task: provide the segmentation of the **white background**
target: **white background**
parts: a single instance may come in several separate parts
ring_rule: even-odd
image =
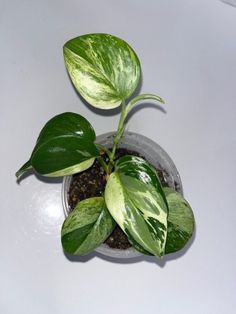
[[[95,313],[129,313],[234,314],[236,305],[236,194],[235,189],[236,165],[236,8],[216,0],[154,0],[85,1],[77,0],[40,0],[4,1],[0,0],[0,110],[1,175],[0,260],[0,314]],[[196,235],[189,249],[160,261],[153,258],[137,259],[129,263],[113,262],[95,254],[82,258],[69,259],[63,254],[60,243],[60,228],[63,218],[60,194],[61,182],[38,179],[33,175],[29,176],[18,185],[13,174],[28,158],[40,129],[49,118],[65,111],[74,111],[86,116],[98,134],[114,130],[118,120],[118,114],[102,114],[83,103],[74,90],[67,75],[63,61],[62,46],[68,40],[79,35],[92,32],[111,33],[128,41],[140,57],[143,71],[142,91],[160,94],[166,101],[166,114],[151,106],[135,113],[128,124],[128,129],[146,135],[160,144],[171,156],[179,169],[184,187],[185,196],[193,207],[197,224]]]

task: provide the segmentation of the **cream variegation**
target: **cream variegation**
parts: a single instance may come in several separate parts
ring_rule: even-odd
[[[73,39],[67,42],[64,46],[64,57],[66,66],[69,74],[74,85],[83,98],[91,105],[103,109],[111,109],[117,107],[134,92],[139,82],[141,69],[139,60],[132,48],[124,41],[114,36],[106,34],[88,34]]]
[[[62,136],[64,135],[54,137],[38,146],[36,150],[32,152],[31,163],[35,171],[42,175],[47,176],[60,176],[73,174],[86,169],[92,165],[94,161],[95,157],[99,157],[99,153],[94,143],[89,141],[86,139],[82,139],[77,136],[72,135]]]
[[[119,225],[123,231],[124,229],[125,231],[125,219],[127,219],[128,218],[125,203],[125,199],[122,187],[120,183],[119,177],[114,173],[113,172],[110,176],[106,186],[105,194],[105,198],[106,204],[109,210],[113,217]]]
[[[168,232],[166,245],[165,252],[166,254],[175,252],[181,250],[187,243],[192,236],[194,231],[194,216],[191,208],[189,204],[181,195],[170,188],[163,188],[167,199],[169,209],[168,222]]]
[[[63,224],[61,232],[61,238],[63,247],[66,252],[71,254],[80,255],[84,255],[89,253],[104,241],[110,234],[113,230],[116,224],[110,214],[106,207],[103,197],[95,197],[86,199],[78,203],[78,204],[75,208],[66,219]]]
[[[102,77],[102,74],[98,74],[92,67],[90,64],[65,47],[64,50],[64,56],[67,67],[68,72],[74,85],[81,95],[87,102],[95,107],[103,109],[112,109],[120,105],[122,101],[118,94],[105,77]]]
[[[72,166],[68,167],[64,169],[49,173],[45,174],[44,175],[44,176],[53,177],[59,177],[64,176],[71,175],[82,172],[82,171],[86,170],[92,166],[95,160],[95,158],[91,158],[87,160]]]
[[[140,251],[159,256],[164,254],[167,232],[167,216],[168,210],[166,200],[159,181],[154,169],[145,161],[140,158],[132,156],[126,156],[119,159],[114,172],[109,177],[105,191],[105,199],[108,209],[113,217],[128,237],[131,243]]]
[[[177,251],[185,245],[193,233],[194,227],[194,218],[189,204],[183,199],[181,195],[170,189],[162,187],[156,171],[148,162],[141,158],[127,155],[120,158],[117,150],[124,132],[127,119],[131,112],[139,102],[150,100],[164,104],[163,99],[159,96],[147,93],[131,97],[140,82],[141,68],[139,60],[133,49],[123,40],[112,35],[99,33],[84,35],[70,40],[64,45],[63,49],[65,64],[71,79],[77,91],[92,106],[102,109],[112,109],[121,105],[121,112],[118,127],[113,139],[113,144],[106,147],[96,143],[96,135],[92,126],[85,118],[78,114],[70,112],[61,113],[50,119],[41,130],[29,159],[16,173],[18,179],[27,171],[34,171],[43,176],[55,177],[73,175],[92,167],[91,172],[87,177],[87,173],[80,174],[88,179],[91,184],[90,175],[94,175],[93,182],[92,195],[84,182],[82,185],[83,192],[86,192],[84,197],[102,194],[102,197],[93,197],[80,201],[75,208],[66,218],[62,227],[61,238],[64,251],[70,254],[81,255],[87,254],[103,243],[115,228],[116,222],[127,236],[129,241],[134,248],[145,254],[159,256]],[[98,164],[102,167],[102,171],[96,171]],[[106,184],[104,195],[102,190]]]

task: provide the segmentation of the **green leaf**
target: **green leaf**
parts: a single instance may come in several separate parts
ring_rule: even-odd
[[[158,256],[162,256],[164,252],[167,234],[167,216],[168,208],[164,193],[154,168],[141,158],[133,156],[125,156],[116,161],[115,170],[109,177],[105,191],[105,199],[108,209],[113,217],[128,237],[129,240],[136,249],[146,254],[152,254]]]
[[[99,156],[99,153],[95,145],[85,140],[80,139],[76,136],[59,136],[54,138],[53,138],[39,146],[37,148],[33,153],[31,159],[31,163],[34,169],[40,174],[46,176],[59,176],[70,175],[87,169],[93,164],[95,156]]]
[[[49,120],[43,128],[40,133],[33,151],[30,160],[17,171],[16,176],[19,177],[25,172],[33,167],[39,174],[54,176],[68,175],[85,170],[93,164],[94,158],[98,153],[94,143],[96,136],[94,130],[90,124],[85,118],[78,114],[69,112],[66,112],[58,115]],[[61,158],[68,158],[68,160],[61,160]],[[72,142],[75,145],[73,149]],[[75,151],[79,148],[79,152]],[[67,155],[71,153],[71,157]]]
[[[64,46],[64,57],[66,66],[72,81],[75,87],[85,100],[93,106],[104,109],[111,109],[119,106],[121,102],[131,96],[139,83],[141,70],[139,60],[133,49],[123,40],[111,35],[105,34],[88,34],[73,39],[67,42]]]
[[[87,140],[93,142],[96,138],[95,132],[90,123],[82,116],[78,114],[70,112],[65,112],[54,117],[47,122],[41,131],[38,137],[37,142],[36,148],[47,141],[51,139],[59,136],[72,135],[76,136],[81,139]]]
[[[106,207],[105,202],[103,197],[95,197],[93,198],[87,199],[80,202],[78,204],[71,214],[66,218],[62,227],[61,235],[61,239],[64,250],[68,253],[78,255],[84,255],[92,251],[102,243],[103,243],[113,230],[116,224]]]
[[[166,195],[169,209],[168,222],[168,231],[165,252],[166,254],[175,252],[183,248],[192,236],[194,229],[194,216],[191,208],[187,201],[178,193],[170,188],[163,188]]]

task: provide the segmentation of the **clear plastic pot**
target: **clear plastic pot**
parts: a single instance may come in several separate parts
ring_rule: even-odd
[[[168,185],[183,195],[182,183],[181,182],[180,176],[172,160],[169,156],[158,144],[146,137],[142,135],[136,133],[130,132],[125,132],[119,144],[118,148],[124,148],[129,150],[138,152],[142,156],[151,164],[157,169],[161,169],[164,170],[164,178]],[[117,258],[131,258],[143,255],[132,247],[124,250],[110,248],[107,244],[103,243],[102,245],[98,247],[95,251],[106,256]],[[62,199],[64,212],[66,217],[71,211],[68,202],[68,193],[72,177],[73,176],[67,176],[63,178],[62,191]],[[97,137],[96,142],[106,147],[112,147],[115,132],[110,132],[101,135]]]

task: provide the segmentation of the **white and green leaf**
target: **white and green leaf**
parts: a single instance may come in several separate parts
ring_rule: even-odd
[[[168,208],[165,196],[154,168],[141,158],[133,156],[125,156],[116,161],[115,170],[109,177],[105,191],[105,200],[108,209],[115,220],[126,234],[130,242],[135,248],[143,253],[161,256],[164,254],[167,234],[167,220]]]
[[[107,237],[111,234],[116,224],[106,207],[105,202],[103,197],[94,197],[82,201],[78,203],[78,204],[71,214],[67,217],[63,224],[61,232],[61,237],[62,245],[65,251],[65,252],[76,255],[84,255],[89,253],[105,241]]]
[[[174,189],[168,188],[163,188],[167,199],[169,209],[168,222],[168,231],[165,252],[166,254],[171,253],[178,251],[184,247],[191,237],[194,231],[194,216],[191,208],[187,201],[178,193],[173,190]]]
[[[103,109],[111,109],[117,107],[134,92],[139,82],[141,70],[139,60],[133,49],[123,40],[114,36],[107,34],[88,34],[73,39],[67,42],[64,46],[64,56],[65,62],[68,72],[75,87],[86,101],[93,106]]]

